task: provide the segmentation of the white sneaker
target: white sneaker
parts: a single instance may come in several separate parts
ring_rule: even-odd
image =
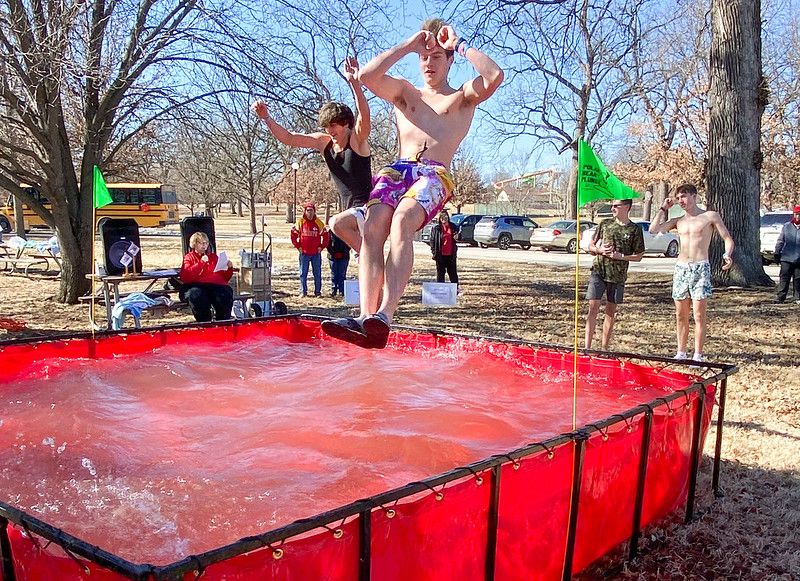
[[[694,353],[693,358],[692,356],[693,361],[698,362],[704,362],[706,361],[706,357],[701,353]]]
[[[688,356],[687,352],[682,352],[678,351],[675,356],[674,358],[677,359],[686,359],[689,357]]]

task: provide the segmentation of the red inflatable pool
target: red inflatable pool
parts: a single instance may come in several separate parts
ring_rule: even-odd
[[[636,551],[640,530],[682,508],[691,517],[701,450],[716,400],[721,426],[727,377],[737,369],[724,363],[682,368],[669,359],[622,354],[581,353],[577,362],[577,429],[572,429],[574,355],[566,348],[408,329],[394,331],[386,351],[366,351],[339,343],[321,334],[317,317],[292,316],[250,321],[0,343],[5,372],[0,384],[5,410],[0,416],[3,471],[0,476],[0,580],[7,581],[66,579],[279,579],[376,580],[566,579],[627,541],[630,554]],[[712,486],[717,489],[721,432],[718,428]],[[198,370],[194,353],[211,353]]]

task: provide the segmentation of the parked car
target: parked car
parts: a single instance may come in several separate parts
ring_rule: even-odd
[[[793,214],[791,210],[783,210],[765,213],[761,218],[760,225],[760,242],[762,261],[765,265],[775,262],[774,251],[780,232],[784,225],[791,220]]]
[[[474,236],[474,231],[476,224],[485,216],[474,214],[454,214],[451,218],[452,222],[459,226],[458,242],[468,243],[473,246],[477,246]]]
[[[526,216],[484,216],[474,227],[474,240],[483,248],[496,244],[499,249],[507,250],[513,243],[526,250],[531,248],[530,238],[533,232],[539,225]]]
[[[535,229],[530,241],[533,247],[541,247],[542,250],[547,251],[554,249],[562,249],[571,254],[576,252],[578,241],[578,237],[576,233],[577,220],[565,220],[553,223],[546,227],[540,227]],[[580,232],[584,232],[585,230],[596,226],[595,222],[587,221],[580,221]]]
[[[478,245],[474,238],[474,228],[477,223],[484,215],[464,214],[453,214],[450,218],[453,223],[459,228],[457,242],[464,242],[474,246]],[[417,238],[420,241],[430,244],[431,229],[438,220],[437,217],[423,227]]]
[[[634,221],[643,231],[645,247],[645,254],[662,254],[667,257],[673,258],[678,256],[680,249],[680,242],[678,236],[670,232],[654,235],[649,232],[650,221]],[[580,244],[582,251],[588,252],[589,244],[594,236],[597,227],[593,227],[583,232]]]
[[[427,224],[423,227],[421,231],[419,231],[416,239],[427,244],[430,244],[431,231],[433,226],[438,219],[438,218],[432,220]]]

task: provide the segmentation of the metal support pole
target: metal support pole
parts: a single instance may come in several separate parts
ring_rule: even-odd
[[[369,581],[371,577],[371,508],[359,513],[359,570],[358,577],[359,581]]]
[[[562,576],[563,581],[569,581],[572,576],[572,570],[577,527],[580,492],[582,481],[582,472],[586,441],[589,436],[583,432],[578,432],[575,437],[575,443],[571,492],[571,498],[567,539]]]
[[[485,577],[486,581],[493,581],[495,576],[496,555],[497,545],[497,536],[499,520],[499,500],[501,469],[501,465],[497,465],[492,468],[491,487],[488,515],[487,538],[487,549],[485,565]]]
[[[295,222],[296,220],[297,198],[297,169],[293,169],[293,200],[292,217],[292,221]]]
[[[13,560],[8,532],[9,521],[5,517],[0,517],[0,560],[2,563],[2,577],[3,581],[15,581],[16,578],[13,564]]]
[[[653,420],[653,410],[649,405],[644,417],[644,422],[636,493],[633,518],[632,534],[629,549],[629,559],[634,559],[638,553],[638,546],[641,530],[641,520],[645,487],[650,444],[650,440]]]
[[[712,487],[714,495],[718,498],[723,496],[719,490],[719,479],[721,460],[721,451],[726,397],[727,383],[727,377],[722,379],[721,385],[719,390],[718,403],[718,411],[715,452],[712,477]]]
[[[705,387],[701,387],[697,392],[697,406],[695,414],[692,439],[691,454],[691,464],[689,478],[689,487],[686,510],[685,522],[688,523],[693,519],[697,478],[702,451],[700,447],[700,440],[701,426],[703,418],[705,395]]]

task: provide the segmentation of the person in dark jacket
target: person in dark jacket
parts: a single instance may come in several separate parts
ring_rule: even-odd
[[[779,283],[777,293],[776,302],[784,303],[787,297],[790,280],[794,277],[793,297],[796,304],[800,304],[800,205],[796,205],[793,210],[793,216],[790,222],[784,225],[779,235],[774,252],[775,258],[780,265]]]
[[[433,258],[436,263],[437,273],[437,282],[444,282],[445,271],[451,283],[458,284],[457,263],[457,246],[456,241],[458,233],[458,226],[451,221],[448,213],[445,209],[438,214],[438,219],[431,229],[430,244]]]
[[[331,273],[331,290],[330,297],[336,297],[338,292],[342,297],[344,294],[344,284],[349,263],[350,257],[350,247],[340,238],[330,231],[330,239],[327,249],[329,262]]]
[[[207,235],[202,232],[196,232],[190,237],[189,244],[192,250],[184,256],[182,267],[179,274],[183,286],[180,293],[180,298],[188,302],[196,321],[201,322],[211,321],[212,317],[217,320],[230,319],[233,302],[233,290],[228,284],[233,274],[233,266],[229,262],[227,267],[221,270],[217,269],[219,257],[209,250],[210,243]]]

